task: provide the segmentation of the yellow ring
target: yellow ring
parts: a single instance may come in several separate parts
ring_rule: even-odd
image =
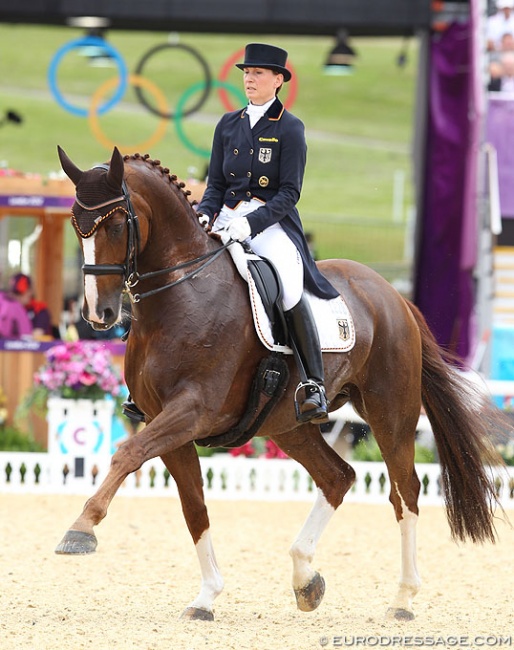
[[[100,127],[97,110],[105,93],[117,86],[120,78],[116,77],[103,82],[95,92],[92,97],[91,104],[88,115],[88,119],[91,131],[98,141],[109,150],[116,146],[121,150],[149,150],[155,144],[161,140],[165,133],[168,124],[168,120],[165,116],[160,119],[157,128],[152,136],[148,140],[129,147],[125,145],[121,145],[109,139],[102,131]],[[152,82],[145,78],[135,74],[128,74],[128,82],[139,87],[143,87],[154,95],[161,113],[166,114],[170,111],[165,97],[161,90]]]

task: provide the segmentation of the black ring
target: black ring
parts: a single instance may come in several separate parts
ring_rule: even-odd
[[[164,49],[173,48],[178,48],[188,52],[200,63],[205,75],[205,86],[203,91],[196,103],[189,109],[182,113],[182,117],[188,116],[194,113],[200,109],[206,101],[210,93],[212,85],[212,79],[210,70],[207,62],[199,52],[193,48],[187,45],[176,43],[165,43],[154,47],[149,50],[143,56],[139,62],[136,69],[136,74],[142,75],[143,68],[151,56]],[[134,90],[140,102],[152,113],[160,117],[172,120],[176,117],[174,112],[164,113],[148,103],[140,87],[135,86]]]

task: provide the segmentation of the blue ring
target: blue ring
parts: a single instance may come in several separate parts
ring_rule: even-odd
[[[114,96],[98,109],[98,114],[102,115],[112,108],[121,100],[125,93],[128,83],[128,71],[124,60],[118,50],[98,36],[87,36],[67,43],[58,50],[54,56],[48,68],[48,81],[50,89],[56,100],[62,108],[75,115],[82,117],[87,117],[89,113],[88,109],[82,109],[70,103],[64,98],[57,85],[57,69],[63,57],[71,50],[81,47],[92,46],[101,47],[109,53],[114,59],[118,67],[120,83]]]

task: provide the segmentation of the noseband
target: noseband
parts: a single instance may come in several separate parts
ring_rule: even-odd
[[[138,218],[134,211],[126,183],[123,179],[122,184],[123,195],[94,206],[86,206],[76,198],[76,202],[84,209],[91,211],[117,203],[124,199],[127,208],[118,206],[99,219],[95,226],[95,228],[118,210],[123,211],[126,216],[128,232],[126,257],[125,264],[82,264],[83,275],[122,275],[124,279],[125,289],[129,296],[132,303],[137,303],[144,298],[151,296],[193,278],[217,259],[232,242],[223,245],[218,249],[211,251],[189,261],[170,267],[142,274],[137,272],[137,259],[140,247],[140,230]],[[141,281],[187,268],[205,260],[204,264],[172,282],[152,290],[142,293],[133,293],[132,289]],[[102,164],[94,167],[109,171],[109,165]],[[84,237],[79,230],[79,234]]]

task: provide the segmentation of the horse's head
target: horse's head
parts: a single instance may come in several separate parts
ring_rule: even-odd
[[[76,199],[72,209],[72,223],[80,243],[84,259],[84,294],[83,317],[90,322],[94,329],[101,330],[111,328],[121,317],[122,294],[124,283],[130,272],[129,264],[137,253],[137,229],[129,198],[124,189],[124,160],[118,149],[114,148],[109,165],[102,165],[86,171],[80,170],[60,147],[58,147],[59,158],[64,171],[76,187]]]

